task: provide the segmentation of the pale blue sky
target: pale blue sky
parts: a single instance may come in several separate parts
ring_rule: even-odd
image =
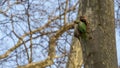
[[[120,64],[120,29],[117,29],[116,27],[116,40],[117,50],[118,60],[118,64]]]

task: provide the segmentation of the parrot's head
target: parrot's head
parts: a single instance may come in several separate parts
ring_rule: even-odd
[[[87,26],[87,20],[86,16],[80,16],[80,21],[84,22]]]

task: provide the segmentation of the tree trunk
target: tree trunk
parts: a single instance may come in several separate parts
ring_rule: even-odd
[[[87,16],[89,24],[90,29],[89,30],[88,38],[90,38],[86,41],[80,40],[82,47],[83,50],[85,49],[85,52],[83,51],[84,63],[84,68],[118,68],[117,61],[116,47],[115,40],[115,32],[114,15],[114,7],[113,3],[114,4],[113,0],[80,0],[79,14],[78,14],[79,16],[83,15]],[[66,67],[69,68],[73,68],[71,67]],[[75,62],[73,60],[73,62],[71,64]],[[72,51],[75,49],[71,50]],[[71,58],[71,56],[69,57],[70,58]],[[73,58],[74,58],[76,57],[72,57]],[[81,67],[76,67],[79,68]],[[73,44],[72,46],[74,46]],[[69,64],[70,66],[70,63]]]
[[[80,42],[77,38],[74,37],[73,40],[70,53],[67,65],[67,68],[80,68],[82,65],[83,61],[82,50]]]

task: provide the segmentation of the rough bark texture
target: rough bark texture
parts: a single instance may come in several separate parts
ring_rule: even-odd
[[[116,47],[115,42],[115,32],[114,15],[114,7],[113,3],[114,4],[113,0],[80,0],[80,7],[78,17],[82,15],[83,15],[87,16],[89,23],[89,27],[90,27],[89,31],[88,38],[90,37],[91,38],[86,41],[80,40],[81,45],[76,45],[79,42],[75,39],[76,42],[73,43],[77,43],[76,44],[72,44],[71,49],[71,53],[69,57],[68,64],[67,68],[81,68],[73,65],[75,65],[75,63],[78,63],[80,64],[76,64],[78,65],[82,65],[78,62],[74,61],[76,60],[82,61],[81,55],[79,54],[83,54],[80,52],[83,52],[84,62],[84,68],[118,68],[117,61]],[[84,50],[79,52],[81,53],[75,52],[77,51],[81,48],[79,47],[82,47],[81,51],[82,50]],[[75,56],[78,54],[80,56]],[[73,60],[72,61],[72,62],[69,61]]]
[[[81,0],[80,3],[80,11],[79,13],[83,14],[81,15],[86,15],[88,17],[90,29],[90,34],[89,34],[92,39],[90,39],[82,44],[83,45],[84,45],[86,49],[85,53],[86,51],[85,62],[85,68],[118,68],[117,63],[116,47],[115,42],[115,32],[114,15],[114,7],[113,3],[114,4],[113,0]]]

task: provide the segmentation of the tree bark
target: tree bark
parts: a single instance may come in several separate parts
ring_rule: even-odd
[[[86,58],[85,64],[85,68],[118,68],[117,61],[116,49],[115,40],[115,32],[114,15],[114,7],[113,3],[114,4],[113,0],[81,0],[80,4],[81,6],[81,11],[79,12],[83,12],[80,14],[86,15],[89,19],[90,26],[89,24],[90,28],[91,26],[90,31],[91,31],[89,35],[93,38],[89,40],[85,43],[84,43],[86,50],[86,54],[87,54],[85,58]]]
[[[81,44],[79,40],[77,40],[79,39],[74,37],[73,40],[70,53],[67,65],[67,68],[78,68],[82,67],[83,62],[83,58]]]
[[[83,15],[87,16],[89,24],[89,29],[88,38],[90,38],[86,41],[80,40],[80,42],[82,46],[82,50],[86,49],[85,50],[85,52],[83,51],[84,64],[84,68],[118,68],[117,59],[116,49],[115,38],[115,32],[114,15],[114,4],[113,0],[80,0],[80,4],[78,17],[82,15]],[[73,68],[71,67],[66,67],[69,68]],[[71,64],[75,62],[73,60],[73,62]],[[75,49],[71,50],[72,51]],[[71,58],[71,56],[69,57],[70,58]],[[73,58],[74,58],[76,57],[72,57]],[[74,46],[73,44],[72,46]],[[78,66],[77,68],[79,68]],[[69,64],[70,66],[70,63]]]

